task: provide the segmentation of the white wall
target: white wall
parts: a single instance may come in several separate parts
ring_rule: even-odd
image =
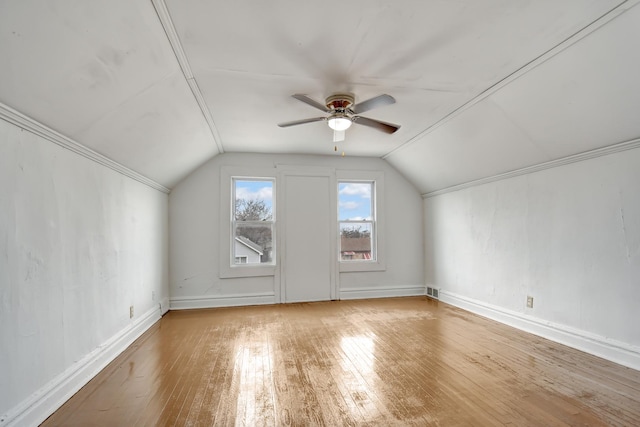
[[[96,373],[106,363],[160,316],[159,302],[168,301],[167,258],[168,249],[167,216],[168,196],[0,119],[0,425],[33,425],[38,423]],[[129,317],[129,306],[134,305],[134,318]]]
[[[386,296],[423,293],[424,285],[423,264],[424,254],[422,240],[422,201],[417,190],[386,162],[380,159],[325,156],[280,155],[229,153],[217,156],[194,172],[171,191],[169,206],[170,240],[170,288],[172,308],[181,308],[254,303],[276,303],[274,295],[280,279],[276,276],[237,278],[221,278],[219,265],[220,213],[220,181],[222,168],[234,166],[258,170],[274,170],[277,164],[304,167],[325,167],[351,171],[383,171],[385,180],[386,250],[386,270],[374,272],[344,272],[339,275],[339,291],[350,290],[342,293],[342,298]]]
[[[634,149],[428,198],[424,201],[427,283],[440,288],[443,300],[639,369],[640,365],[640,334],[638,309],[640,305],[640,149]],[[526,308],[526,296],[534,297],[534,308]]]

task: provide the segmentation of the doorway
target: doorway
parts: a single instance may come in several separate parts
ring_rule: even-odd
[[[284,172],[283,177],[283,208],[282,229],[283,241],[281,271],[281,301],[286,303],[330,300],[335,298],[334,284],[335,280],[335,237],[335,203],[332,197],[332,185],[335,180],[331,172],[303,173]]]

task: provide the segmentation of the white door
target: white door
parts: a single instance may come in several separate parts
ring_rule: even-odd
[[[330,175],[301,176],[284,174],[284,215],[283,234],[284,242],[281,279],[282,283],[282,302],[322,301],[331,299],[333,282],[333,238],[332,219],[334,215],[330,194],[332,180]]]

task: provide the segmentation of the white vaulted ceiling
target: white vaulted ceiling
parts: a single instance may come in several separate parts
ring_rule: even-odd
[[[353,125],[340,147],[347,155],[383,157],[408,177],[423,194],[640,137],[640,78],[640,8],[637,1],[603,0],[526,1],[522,0],[336,1],[314,2],[291,1],[115,0],[109,2],[4,0],[0,4],[0,102],[169,188],[208,159],[222,152],[333,154],[332,133],[323,121],[282,129],[276,123],[323,115],[318,111],[290,97],[300,92],[320,101],[334,92],[352,91],[359,102],[386,92],[396,98],[396,104],[373,109],[364,115],[403,126],[391,136],[363,126]]]

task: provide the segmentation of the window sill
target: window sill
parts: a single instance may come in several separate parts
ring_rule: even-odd
[[[237,265],[235,266],[227,266],[227,268],[222,269],[220,273],[220,278],[231,278],[254,277],[275,276],[276,272],[276,265],[262,266]]]
[[[386,271],[386,264],[378,260],[379,261],[367,261],[339,262],[339,272],[365,272]]]

